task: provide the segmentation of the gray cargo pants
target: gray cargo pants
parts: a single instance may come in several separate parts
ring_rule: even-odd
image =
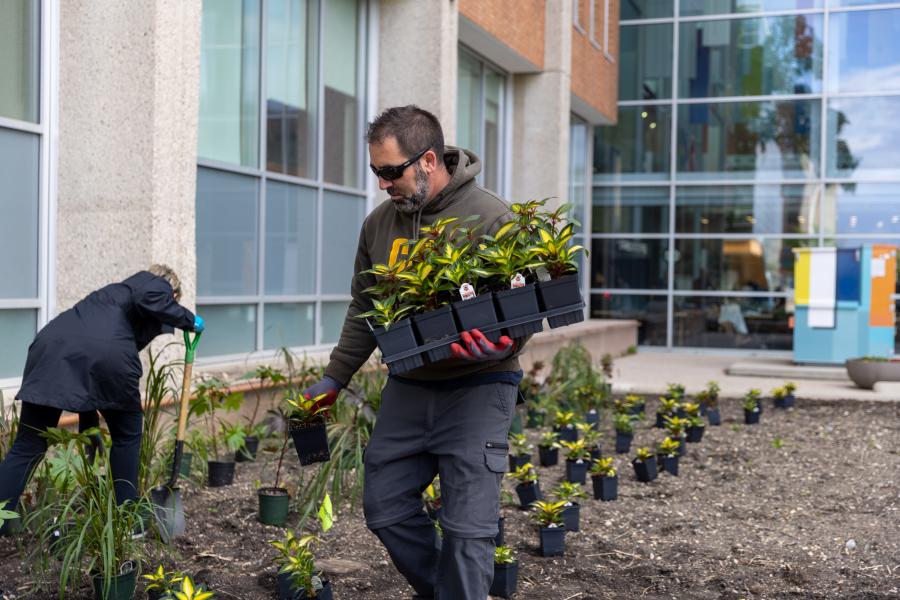
[[[364,509],[367,525],[384,544],[397,568],[420,597],[444,600],[486,600],[493,575],[494,538],[498,531],[500,482],[507,465],[507,437],[516,404],[517,387],[508,383],[491,383],[454,388],[451,382],[443,389],[432,384],[422,385],[390,378],[382,393],[382,403],[371,439],[365,453]],[[435,549],[435,528],[424,511],[421,493],[439,473],[443,510],[440,518],[443,540],[441,551]]]

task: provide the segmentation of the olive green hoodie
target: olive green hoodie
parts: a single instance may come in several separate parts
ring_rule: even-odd
[[[362,291],[375,283],[375,276],[361,273],[376,264],[392,264],[407,239],[418,239],[419,226],[432,224],[438,218],[455,217],[462,219],[471,215],[479,215],[483,233],[492,234],[504,223],[512,219],[509,207],[505,201],[475,183],[475,178],[481,169],[481,163],[473,153],[459,148],[445,147],[444,161],[450,174],[450,180],[446,187],[414,214],[404,214],[394,208],[390,200],[383,202],[368,215],[361,228],[351,288],[352,298],[338,343],[332,352],[325,374],[345,385],[357,370],[366,362],[376,347],[375,339],[364,319],[354,316],[372,309],[372,301]],[[482,373],[519,370],[518,358],[513,357],[500,361],[471,362],[453,358],[424,366],[406,373],[404,377],[422,380],[445,380],[476,373]]]

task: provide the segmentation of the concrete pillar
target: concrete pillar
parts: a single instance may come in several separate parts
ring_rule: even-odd
[[[553,203],[567,202],[571,72],[572,4],[570,0],[546,0],[544,71],[533,74],[518,74],[514,76],[513,144],[512,148],[515,171],[512,178],[512,198],[516,201],[554,197]]]
[[[447,143],[454,143],[456,130],[456,110],[458,47],[458,4],[453,0],[382,0],[379,5],[378,112],[393,106],[415,104],[435,114],[442,124]]]
[[[65,310],[91,290],[124,277],[155,262],[168,263],[182,278],[186,305],[194,303],[196,271],[194,225],[199,74],[201,3],[178,0],[68,0],[60,2],[59,115],[56,288],[57,312]]]

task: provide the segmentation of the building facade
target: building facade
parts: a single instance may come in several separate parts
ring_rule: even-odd
[[[414,103],[434,112],[443,122],[447,141],[473,149],[484,161],[481,183],[511,200],[548,197],[572,200],[587,225],[593,128],[616,123],[618,67],[618,3],[611,0],[274,0],[142,1],[123,4],[104,0],[10,0],[0,4],[0,266],[0,387],[14,390],[30,340],[42,325],[93,289],[159,261],[173,265],[185,282],[185,300],[208,320],[201,356],[208,367],[267,358],[284,345],[305,353],[325,352],[337,339],[349,299],[349,286],[359,227],[366,214],[382,199],[368,167],[364,138],[365,124],[387,106]]]

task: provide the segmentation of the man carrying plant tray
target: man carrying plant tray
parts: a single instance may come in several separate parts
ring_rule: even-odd
[[[394,563],[416,592],[416,597],[449,600],[485,600],[493,577],[494,538],[498,532],[500,481],[506,468],[507,441],[522,373],[516,356],[526,340],[501,336],[495,345],[477,330],[462,332],[460,342],[452,346],[453,357],[389,378],[382,394],[382,405],[365,456],[364,508],[367,525],[386,547]],[[377,282],[367,271],[377,264],[393,265],[404,256],[422,228],[442,219],[478,217],[479,233],[492,235],[512,216],[505,201],[476,184],[475,178],[482,168],[479,159],[469,151],[444,145],[442,129],[435,116],[415,106],[389,108],[369,125],[367,135],[371,168],[390,198],[375,209],[363,223],[355,262],[351,301],[340,338],[321,381],[304,391],[308,398],[326,394],[325,403],[333,403],[339,391],[371,355],[377,344],[365,320],[356,317],[374,307],[365,290]],[[442,484],[442,551],[435,551],[434,526],[423,509],[421,493],[438,473]]]

